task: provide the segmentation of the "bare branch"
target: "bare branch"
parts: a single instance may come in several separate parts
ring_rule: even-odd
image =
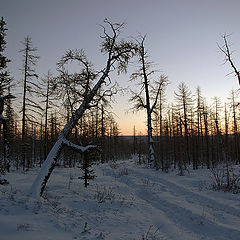
[[[154,103],[153,103],[151,108],[151,112],[153,112],[153,111],[156,107],[158,100],[159,95],[162,90],[163,87],[165,82],[167,81],[167,77],[163,75],[161,75],[160,78],[160,80],[158,84],[158,88],[156,93]]]
[[[236,77],[237,75],[239,86],[240,84],[240,73],[233,61],[232,58],[232,53],[230,49],[230,47],[228,43],[227,39],[229,35],[224,34],[222,38],[223,38],[224,44],[222,47],[217,43],[218,47],[225,56],[225,62],[223,63],[229,62],[231,67],[232,67],[233,70],[234,71],[229,74],[235,73]]]

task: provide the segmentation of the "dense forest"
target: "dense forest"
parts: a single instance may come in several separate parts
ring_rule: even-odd
[[[57,63],[58,76],[53,76],[50,69],[47,73],[37,73],[35,69],[39,58],[37,49],[29,36],[24,39],[20,52],[22,56],[22,80],[19,84],[12,76],[8,69],[8,64],[11,60],[5,56],[7,28],[5,20],[1,17],[0,26],[0,58],[1,62],[0,69],[1,121],[0,161],[1,175],[12,169],[21,169],[25,171],[36,166],[41,167],[57,140],[63,128],[72,118],[75,122],[68,136],[67,144],[63,146],[58,156],[57,166],[72,167],[84,160],[85,153],[74,146],[97,146],[95,154],[88,159],[92,162],[106,162],[129,158],[133,155],[137,156],[139,164],[145,164],[150,167],[167,171],[171,168],[178,168],[181,175],[189,168],[197,169],[202,167],[215,168],[219,163],[232,164],[240,164],[239,113],[239,105],[238,90],[232,90],[229,94],[229,98],[225,100],[214,97],[211,102],[207,102],[199,87],[191,90],[184,82],[180,83],[174,93],[174,99],[172,103],[168,102],[166,95],[166,89],[170,83],[166,75],[160,75],[153,81],[152,75],[156,74],[149,56],[145,48],[145,36],[140,36],[136,42],[119,40],[123,25],[114,24],[105,19],[103,30],[102,52],[108,56],[107,67],[99,71],[93,69],[83,50],[69,50]],[[114,111],[111,107],[111,100],[118,91],[117,85],[113,84],[109,75],[116,69],[119,73],[127,71],[127,65],[131,58],[137,58],[136,72],[132,73],[130,80],[136,82],[140,88],[139,93],[132,89],[132,95],[129,99],[133,111],[146,110],[146,122],[147,134],[143,135],[133,126],[133,133],[131,137],[121,136],[119,127],[114,115]],[[239,79],[239,72],[232,61],[227,36],[223,36],[224,43],[223,47],[219,46]],[[78,108],[91,94],[93,89],[95,92],[90,103],[87,103],[79,119],[75,119],[75,114]],[[73,62],[77,62],[81,66],[80,71],[74,72],[69,65]],[[101,76],[105,78],[95,91],[94,82]]]

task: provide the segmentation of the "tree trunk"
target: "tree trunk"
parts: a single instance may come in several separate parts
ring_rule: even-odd
[[[152,120],[151,118],[152,110],[150,106],[149,85],[146,71],[145,60],[145,52],[144,48],[143,43],[142,41],[142,48],[141,57],[143,76],[144,80],[144,84],[146,99],[146,107],[145,107],[147,111],[147,119],[148,137],[149,160],[149,162],[148,162],[150,167],[155,167],[156,163],[155,162],[155,157],[153,145],[152,130]]]
[[[3,169],[8,171],[9,172],[10,165],[9,158],[9,143],[7,133],[8,132],[7,129],[7,123],[5,118],[1,115],[0,116],[0,121],[3,125],[3,148],[4,158],[3,167],[4,165]]]
[[[25,134],[26,116],[26,100],[27,82],[27,75],[28,57],[28,41],[25,43],[27,44],[26,47],[24,69],[24,82],[23,95],[23,99],[22,116],[22,165],[24,171],[25,169]]]
[[[47,87],[46,92],[46,96],[45,113],[45,118],[44,135],[44,158],[45,160],[47,156],[48,146],[48,116],[49,100],[49,80],[50,82],[49,78],[49,74],[48,72]]]
[[[55,144],[52,148],[43,164],[41,169],[37,177],[31,187],[30,192],[31,195],[36,197],[40,194],[41,197],[46,186],[48,180],[57,162],[59,156],[64,146],[64,139],[68,137],[72,130],[76,125],[78,121],[83,115],[85,111],[94,97],[109,73],[111,65],[110,66],[110,61],[108,61],[107,66],[103,74],[89,94],[84,98],[82,103],[79,108],[75,111],[70,119],[61,132],[56,143]]]

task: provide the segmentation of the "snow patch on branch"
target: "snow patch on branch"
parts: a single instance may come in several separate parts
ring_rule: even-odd
[[[82,152],[83,153],[86,151],[90,149],[94,149],[98,147],[95,145],[90,145],[83,147],[85,146],[80,146],[75,144],[71,142],[65,138],[62,139],[64,144],[69,147]]]
[[[56,160],[56,153],[62,148],[63,144],[77,150],[82,152],[83,153],[88,150],[97,148],[97,146],[95,145],[89,145],[85,147],[74,144],[67,140],[63,135],[64,134],[60,134],[59,138],[54,146],[49,153],[46,160],[44,162],[37,177],[31,187],[29,193],[32,197],[39,198],[39,194],[41,190],[42,184],[46,176],[48,175],[49,171],[49,170]]]

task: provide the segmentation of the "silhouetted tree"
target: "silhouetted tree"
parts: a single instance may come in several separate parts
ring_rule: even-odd
[[[154,144],[152,129],[153,131],[152,122],[152,114],[154,110],[156,110],[157,105],[162,86],[163,78],[166,82],[166,76],[162,75],[158,78],[162,80],[158,80],[153,83],[150,82],[150,80],[155,71],[151,69],[152,63],[148,60],[149,56],[145,48],[145,42],[146,36],[140,38],[140,40],[137,40],[138,46],[138,59],[139,69],[131,75],[131,80],[140,80],[140,92],[137,93],[133,92],[132,93],[133,96],[129,100],[135,103],[133,110],[137,111],[145,109],[147,114],[147,125],[149,153],[148,159],[149,161],[149,166],[153,167],[157,167],[155,156],[153,142]]]
[[[189,143],[189,136],[190,118],[190,111],[193,106],[193,99],[191,91],[188,89],[187,85],[183,82],[178,85],[178,92],[175,92],[176,106],[175,106],[178,110],[180,123],[180,127],[181,137],[183,134],[185,143],[183,144],[184,148],[184,155],[185,157],[183,158],[184,162],[185,163],[187,159],[189,164],[190,164],[190,160]],[[183,125],[184,130],[183,132],[182,127]]]
[[[1,159],[0,161],[0,171],[1,169],[4,174],[5,169],[6,170],[9,172],[10,165],[9,154],[9,145],[8,136],[7,123],[5,118],[3,117],[4,103],[6,100],[7,99],[15,98],[13,95],[9,94],[10,95],[2,96],[0,98],[0,124],[4,125],[3,126],[3,161],[4,159],[3,164]]]
[[[83,153],[83,159],[80,167],[83,172],[83,176],[78,178],[84,180],[84,187],[88,188],[87,187],[89,184],[89,180],[95,179],[96,175],[94,175],[94,170],[92,168],[92,163],[95,159],[95,154],[92,152],[87,151]]]
[[[3,53],[6,48],[6,44],[7,44],[5,39],[6,35],[6,31],[8,30],[6,27],[6,23],[2,16],[0,23],[0,96],[3,96],[10,86],[12,81],[12,79],[10,76],[9,70],[8,72],[7,69],[7,65],[10,61],[7,57],[3,55]]]
[[[25,160],[25,154],[26,148],[25,150],[26,124],[26,120],[34,119],[39,112],[39,110],[43,110],[42,109],[33,99],[33,95],[37,93],[38,91],[36,90],[40,87],[34,82],[34,78],[38,78],[38,75],[36,73],[34,68],[39,57],[35,54],[37,50],[37,48],[32,47],[32,42],[31,38],[28,36],[24,39],[23,46],[24,48],[19,52],[23,53],[23,68],[23,70],[22,68],[23,74],[23,90],[22,113],[22,165],[24,170],[26,166],[28,168],[30,167],[30,160],[28,157],[27,161],[27,165],[26,165]]]
[[[214,102],[212,114],[213,114],[214,128],[215,131],[212,133],[215,134],[215,142],[214,139],[213,135],[212,137],[212,144],[213,142],[212,148],[213,156],[214,156],[212,160],[212,165],[214,168],[217,162],[222,160],[222,154],[221,154],[223,146],[221,145],[223,144],[221,136],[222,135],[221,124],[221,120],[220,114],[222,107],[220,99],[218,97],[214,97]]]
[[[208,170],[210,167],[210,148],[209,144],[210,146],[209,133],[209,110],[207,104],[204,102],[202,107],[203,113],[204,128],[205,142],[205,150],[206,148],[205,153],[206,163]]]
[[[78,121],[83,115],[87,109],[91,108],[94,104],[102,98],[97,94],[102,85],[108,80],[110,72],[116,68],[118,69],[118,73],[126,72],[128,63],[135,53],[136,49],[135,44],[129,41],[121,40],[119,42],[119,37],[123,24],[114,24],[105,19],[105,26],[103,26],[103,32],[101,50],[107,57],[106,65],[104,69],[98,73],[92,69],[92,64],[87,59],[83,51],[75,50],[77,51],[68,51],[59,62],[58,65],[60,69],[60,74],[63,73],[65,65],[72,61],[76,61],[81,64],[82,68],[76,77],[80,80],[79,83],[82,88],[78,93],[82,99],[80,106],[74,111],[68,123],[64,127],[60,134],[57,141],[49,153],[42,167],[40,172],[32,186],[30,192],[35,195],[42,195],[48,180],[56,164],[61,151],[66,145],[70,147],[75,148],[83,152],[96,146],[89,146],[83,147],[77,146],[69,141],[67,137],[71,134],[72,130],[76,125]]]
[[[196,145],[195,144],[196,151],[195,162],[194,160],[193,167],[195,169],[197,169],[199,164],[199,160],[203,158],[203,107],[204,101],[202,96],[200,87],[198,86],[196,89],[196,117],[197,117],[196,121],[196,125],[197,129],[196,130],[197,134]]]
[[[39,83],[39,87],[40,87],[39,91],[39,95],[42,99],[41,103],[45,104],[44,105],[43,111],[44,121],[44,159],[46,159],[48,151],[48,130],[49,114],[49,110],[56,106],[57,105],[56,102],[55,84],[55,80],[52,75],[50,71],[50,69],[47,74],[43,77]]]
[[[238,119],[237,115],[239,114],[238,110],[238,106],[239,104],[237,101],[237,95],[236,91],[232,90],[231,93],[229,100],[230,102],[230,107],[232,114],[232,131],[234,135],[234,143],[232,147],[233,149],[233,158],[236,163],[239,163],[240,161],[240,157],[239,142],[238,125]]]
[[[15,134],[14,133],[15,126],[13,125],[15,125],[15,121],[14,110],[12,104],[12,98],[7,98],[5,101],[5,110],[4,110],[6,118],[7,128],[8,136],[9,140],[13,139]],[[8,89],[8,95],[11,95],[10,86]]]
[[[223,46],[221,46],[218,44],[219,49],[222,51],[225,57],[225,63],[228,62],[233,70],[231,73],[234,73],[238,80],[239,86],[240,84],[240,72],[233,61],[232,56],[232,52],[229,45],[228,41],[228,37],[230,37],[226,34],[225,34],[222,36],[223,40]]]
[[[164,104],[166,101],[166,93],[165,95],[167,85],[169,84],[169,80],[165,77],[161,77],[159,81],[160,88],[158,106],[157,105],[158,111],[154,112],[160,117],[154,121],[159,122],[159,129],[158,148],[158,156],[160,159],[161,167],[163,171],[165,170],[164,155],[164,145],[163,134],[164,128],[167,129],[164,126],[163,116],[163,112],[165,107]]]

